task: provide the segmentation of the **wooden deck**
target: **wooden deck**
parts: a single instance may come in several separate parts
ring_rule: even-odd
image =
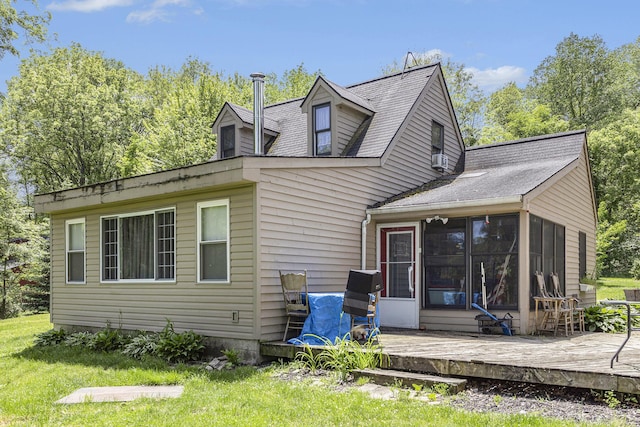
[[[625,338],[626,334],[587,333],[564,337],[540,336],[512,336],[413,331],[383,331],[379,339],[383,349],[390,359],[390,369],[427,373],[466,378],[482,378],[548,384],[640,394],[640,333],[634,333],[620,354],[619,360],[610,367],[611,359]],[[300,347],[280,342],[262,343],[262,356],[293,358]]]

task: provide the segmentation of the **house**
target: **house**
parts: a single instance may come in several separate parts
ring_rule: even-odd
[[[213,346],[241,349],[257,358],[260,341],[281,340],[285,322],[278,270],[307,269],[311,291],[344,291],[349,269],[380,269],[386,281],[380,304],[382,325],[442,330],[477,331],[471,301],[478,299],[483,267],[490,311],[513,314],[514,329],[523,334],[532,330],[532,278],[535,270],[559,272],[566,294],[577,294],[587,303],[595,300],[594,291],[583,292],[578,280],[594,269],[596,215],[584,130],[488,146],[465,148],[439,63],[345,87],[319,76],[306,97],[262,107],[262,75],[253,75],[257,102],[253,111],[226,103],[211,127],[218,136],[217,157],[206,163],[36,196],[36,209],[51,216],[51,318],[56,327],[103,328],[108,321],[127,330],[160,330],[169,318],[178,329],[191,329],[208,337]]]

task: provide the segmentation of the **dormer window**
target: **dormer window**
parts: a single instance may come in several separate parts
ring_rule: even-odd
[[[314,146],[314,154],[317,156],[328,156],[332,153],[331,130],[330,104],[321,104],[313,107],[313,124]]]
[[[220,143],[219,141],[220,158],[229,158],[235,156],[235,128],[234,124],[229,126],[225,126],[220,129]]]
[[[443,154],[444,150],[444,126],[434,121],[433,120],[431,130],[431,135],[432,155],[439,154]]]

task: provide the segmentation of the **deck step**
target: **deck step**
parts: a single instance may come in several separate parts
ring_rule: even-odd
[[[362,377],[370,378],[375,384],[384,385],[394,385],[399,383],[406,387],[410,388],[414,385],[421,385],[427,387],[431,387],[436,384],[447,384],[451,393],[456,393],[464,391],[467,381],[464,379],[437,376],[419,373],[393,370],[387,369],[366,369],[364,370],[356,370],[352,372],[355,379]]]

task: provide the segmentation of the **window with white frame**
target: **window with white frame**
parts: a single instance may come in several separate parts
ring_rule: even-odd
[[[330,156],[332,151],[331,136],[330,104],[321,104],[313,107],[313,119],[314,155],[319,156]]]
[[[164,209],[162,210],[142,212],[101,218],[102,280],[107,281],[132,280],[175,280],[175,209]]]
[[[229,200],[221,200],[197,203],[198,237],[198,282],[229,282],[229,255],[230,251],[229,244]]]
[[[66,283],[85,283],[85,219],[79,219],[67,220],[65,224],[66,232]]]

